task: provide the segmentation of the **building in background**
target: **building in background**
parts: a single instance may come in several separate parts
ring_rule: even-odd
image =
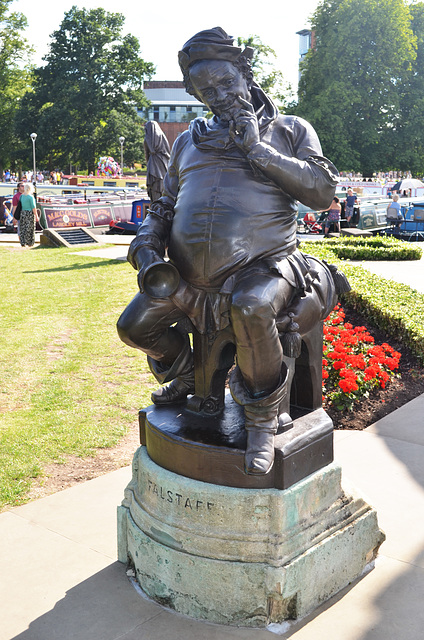
[[[315,44],[315,38],[314,31],[307,29],[303,29],[295,33],[299,36],[299,80],[301,75],[300,65],[310,48],[314,48]]]
[[[204,116],[208,111],[206,107],[193,96],[189,95],[186,91],[182,81],[146,81],[144,84],[144,92],[151,105],[147,110],[138,110],[139,115],[147,120],[153,120],[159,123],[162,130],[165,134],[171,146],[180,133],[187,129],[191,120],[199,116]]]

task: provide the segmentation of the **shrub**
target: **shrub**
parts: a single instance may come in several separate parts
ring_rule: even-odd
[[[319,241],[319,244],[326,244],[337,257],[342,259],[361,260],[419,260],[422,256],[422,251],[421,247],[407,243],[396,238],[381,236],[368,237],[368,236],[357,237],[341,236],[343,237]]]
[[[403,342],[424,365],[424,295],[406,285],[382,278],[369,272],[358,264],[352,264],[337,257],[329,243],[323,243],[309,242],[306,250],[302,247],[304,251],[335,265],[346,274],[352,288],[350,292],[342,295],[340,299],[343,304],[356,310],[376,326],[394,338]]]

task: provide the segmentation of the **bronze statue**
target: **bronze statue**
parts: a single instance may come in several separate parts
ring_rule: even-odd
[[[147,121],[145,125],[145,136],[144,143],[145,157],[147,162],[146,171],[146,185],[149,198],[153,202],[160,198],[163,188],[163,181],[166,174],[170,155],[170,150],[168,141],[159,124],[155,121]]]
[[[249,474],[267,474],[274,462],[274,435],[277,430],[280,407],[287,393],[288,371],[283,359],[284,351],[291,356],[298,350],[300,335],[325,317],[335,303],[333,282],[328,288],[327,267],[297,250],[297,200],[314,209],[327,209],[334,196],[338,173],[333,164],[323,156],[317,135],[308,123],[297,117],[281,115],[274,104],[254,82],[251,69],[252,49],[233,46],[233,40],[220,27],[198,33],[185,44],[178,55],[187,91],[207,105],[214,115],[210,120],[196,118],[174,143],[162,196],[153,204],[130,247],[128,259],[138,272],[139,292],[125,310],[118,322],[118,332],[124,342],[145,352],[153,373],[161,383],[170,383],[151,394],[156,406],[182,402],[195,391],[193,357],[188,337],[176,323],[187,316],[200,334],[213,334],[230,325],[234,334],[237,366],[231,375],[230,386],[233,397],[244,409],[246,436],[245,471]],[[170,262],[164,262],[166,249]]]

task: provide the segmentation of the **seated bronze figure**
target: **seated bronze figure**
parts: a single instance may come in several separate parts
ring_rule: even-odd
[[[328,209],[334,195],[338,174],[333,164],[323,156],[317,135],[309,124],[298,117],[281,115],[272,101],[253,80],[251,68],[252,49],[233,46],[233,40],[219,27],[195,34],[178,54],[186,88],[214,113],[212,119],[196,118],[174,144],[161,197],[153,203],[129,250],[128,259],[138,273],[139,291],[118,320],[118,332],[124,342],[145,352],[152,371],[159,382],[167,383],[151,395],[156,406],[181,402],[195,392],[195,374],[192,351],[187,333],[181,328],[181,320],[188,318],[199,336],[216,336],[221,331],[230,329],[235,347],[236,367],[230,376],[230,389],[235,401],[243,406],[247,436],[245,471],[249,474],[267,474],[274,462],[274,439],[282,406],[287,407],[288,370],[283,357],[299,355],[302,336],[323,320],[335,304],[334,272],[326,265],[301,253],[297,247],[297,200],[314,209]]]

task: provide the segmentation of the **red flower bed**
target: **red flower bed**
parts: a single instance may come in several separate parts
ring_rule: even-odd
[[[339,410],[352,409],[355,401],[368,396],[370,390],[374,387],[379,387],[384,389],[398,368],[401,355],[388,344],[375,345],[375,341],[365,327],[355,327],[349,323],[344,323],[345,314],[339,303],[325,321],[324,326],[323,371],[323,403],[332,406]]]

